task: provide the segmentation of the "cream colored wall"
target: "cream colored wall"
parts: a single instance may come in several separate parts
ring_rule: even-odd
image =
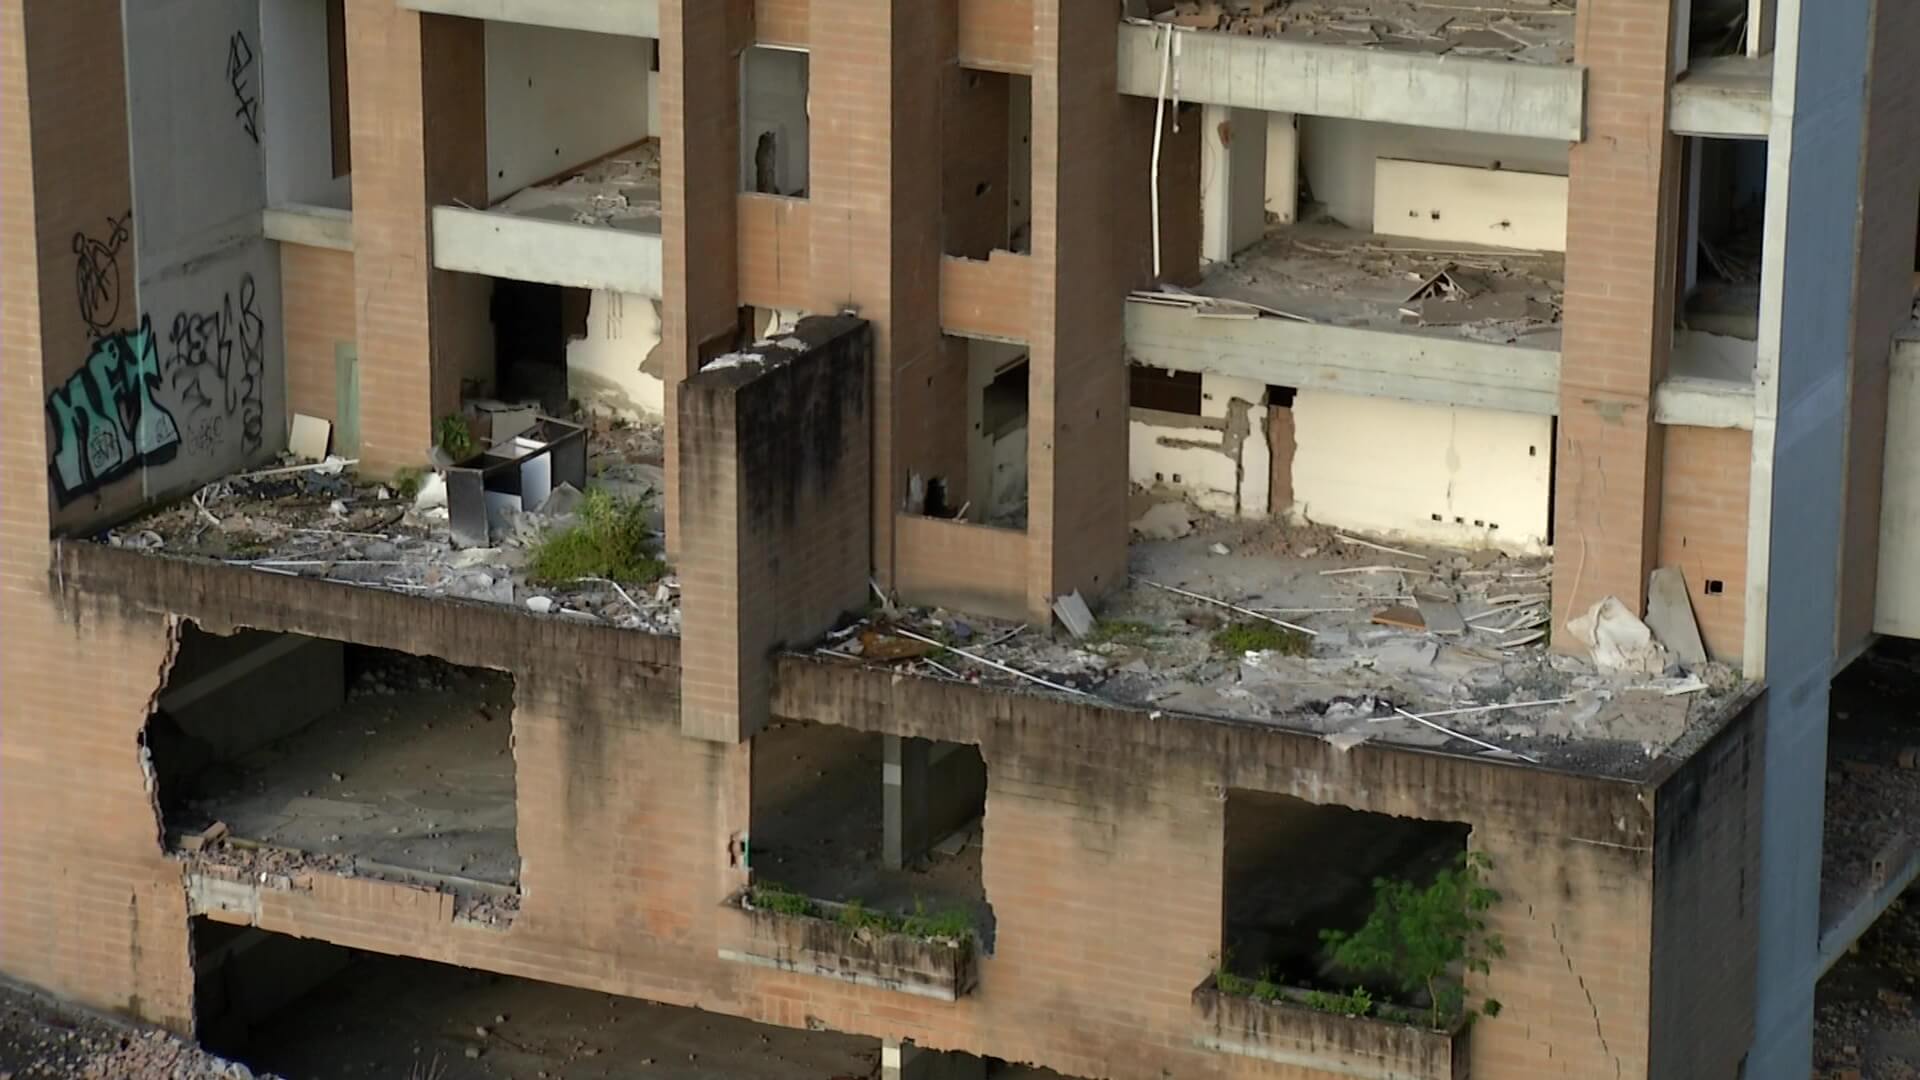
[[[660,319],[655,302],[644,296],[597,290],[591,293],[586,336],[568,343],[569,393],[591,411],[633,419],[660,417],[664,407],[664,384],[660,378],[642,371],[640,367],[660,342]]]
[[[1264,385],[1249,380],[1205,374],[1202,379],[1202,413],[1198,417],[1141,409],[1131,409],[1129,427],[1129,476],[1135,486],[1178,492],[1199,509],[1222,516],[1263,517],[1269,513],[1271,457],[1267,441],[1267,414]],[[1247,415],[1244,430],[1230,418],[1242,408]]]
[[[1543,416],[1301,390],[1293,401],[1296,443],[1292,474],[1296,513],[1316,523],[1427,542],[1533,551],[1545,546],[1550,493],[1552,422]]]

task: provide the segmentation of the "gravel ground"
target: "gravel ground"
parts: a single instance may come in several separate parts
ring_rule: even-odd
[[[269,1074],[256,1074],[247,1067],[215,1057],[165,1032],[117,1020],[5,983],[0,983],[0,1080],[70,1080],[274,1080]]]

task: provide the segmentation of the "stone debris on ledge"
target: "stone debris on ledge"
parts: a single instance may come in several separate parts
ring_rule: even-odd
[[[1152,3],[1155,8],[1165,7],[1154,20],[1191,29],[1429,54],[1498,59],[1537,64],[1565,64],[1574,61],[1574,4],[1569,0],[1479,0],[1471,4],[1436,4],[1419,0],[1179,0],[1174,4]]]
[[[930,676],[1064,693],[1155,711],[1266,722],[1319,735],[1343,750],[1367,741],[1440,749],[1613,775],[1641,773],[1662,755],[1690,752],[1689,738],[1718,717],[1745,686],[1736,670],[1712,661],[1682,668],[1636,618],[1603,614],[1596,630],[1616,670],[1548,651],[1550,559],[1375,542],[1319,527],[1210,520],[1181,505],[1158,504],[1143,520],[1165,538],[1135,540],[1129,587],[1101,604],[1093,632],[1078,641],[1058,622],[1048,631],[942,610],[884,608],[822,641],[820,651],[839,657],[905,666]],[[1174,517],[1191,524],[1188,534],[1169,538]],[[1263,631],[1278,647],[1242,649],[1243,638],[1262,644]],[[1268,619],[1282,620],[1305,632],[1286,631]]]
[[[419,496],[407,498],[390,485],[359,478],[343,460],[256,470],[209,484],[188,498],[107,531],[102,538],[111,545],[213,559],[262,572],[313,578],[413,594],[514,605],[539,614],[596,621],[655,634],[678,635],[680,622],[678,585],[672,573],[646,586],[622,586],[603,579],[583,579],[559,585],[536,585],[525,568],[542,535],[576,522],[562,490],[539,512],[508,512],[486,548],[456,548],[451,540],[444,497],[433,498],[439,478],[426,473]],[[588,438],[588,487],[624,498],[649,500],[649,527],[660,536],[664,478],[660,462],[661,433],[658,425],[595,426]]]

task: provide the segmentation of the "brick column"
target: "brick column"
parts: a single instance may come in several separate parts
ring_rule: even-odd
[[[347,0],[347,43],[351,81],[354,267],[361,396],[361,457],[363,470],[378,472],[421,462],[431,441],[433,420],[458,407],[460,376],[487,341],[483,283],[432,271],[430,208],[435,199],[460,197],[481,206],[485,203],[484,23],[443,16],[424,16],[384,0]]]
[[[910,465],[902,451],[932,419],[929,408],[965,408],[962,401],[935,403],[911,392],[910,379],[921,381],[945,359],[940,332],[938,296],[942,183],[941,79],[952,52],[953,6],[917,0],[814,0],[810,5],[810,200],[812,204],[812,311],[855,309],[872,324],[874,340],[873,568],[883,585],[893,582],[893,515],[903,502]]]
[[[1111,6],[1060,0],[1035,0],[1032,93],[1033,312],[1030,324],[1028,583],[1028,615],[1037,622],[1049,618],[1049,597],[1077,589],[1092,597],[1120,585],[1126,572],[1127,540],[1126,372],[1122,338],[1122,292],[1115,287],[1112,164],[1116,159],[1121,108],[1116,88],[1117,19]]]
[[[1661,434],[1652,419],[1652,392],[1665,373],[1673,326],[1674,214],[1679,138],[1666,134],[1672,5],[1665,0],[1588,0],[1577,12],[1577,61],[1588,66],[1586,140],[1571,147],[1565,303],[1555,513],[1554,644],[1563,651],[1578,647],[1562,629],[1568,619],[1610,593],[1639,614],[1657,551]]]
[[[744,36],[744,20],[739,4],[709,0],[660,0],[660,98],[663,295],[661,321],[664,393],[667,546],[671,555],[680,553],[681,505],[677,397],[679,384],[707,358],[732,346],[738,320],[737,217],[739,114],[739,61],[736,43]]]

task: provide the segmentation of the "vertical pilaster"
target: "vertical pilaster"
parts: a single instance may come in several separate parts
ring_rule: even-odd
[[[680,552],[681,504],[677,397],[680,383],[706,359],[729,346],[738,326],[737,213],[740,74],[737,44],[743,38],[746,16],[740,3],[717,0],[660,0],[660,73],[657,82],[661,131],[662,264],[661,349],[664,390],[667,548],[671,554]]]
[[[1122,292],[1115,287],[1114,182],[1108,171],[1118,152],[1120,105],[1116,89],[1117,23],[1111,6],[1062,0],[1035,0],[1032,93],[1033,314],[1030,322],[1028,584],[1029,618],[1047,620],[1051,597],[1078,589],[1091,597],[1120,585],[1126,572],[1127,526],[1126,366],[1122,340]]]
[[[1639,614],[1657,551],[1661,436],[1652,418],[1652,392],[1664,375],[1671,343],[1678,138],[1666,133],[1667,96],[1672,64],[1670,37],[1674,6],[1664,0],[1589,0],[1578,11],[1577,60],[1588,66],[1587,138],[1571,147],[1561,399],[1556,468],[1554,618],[1556,627],[1609,594]],[[1570,634],[1554,634],[1556,648],[1578,648]]]

